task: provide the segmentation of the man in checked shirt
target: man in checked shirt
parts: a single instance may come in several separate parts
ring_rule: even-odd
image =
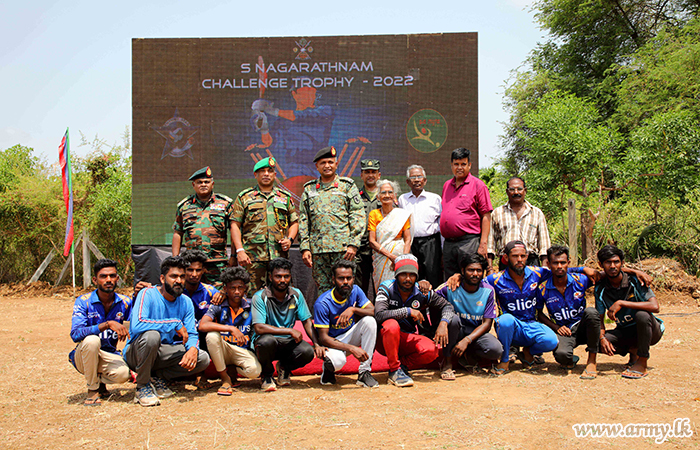
[[[547,261],[547,250],[551,245],[550,239],[545,217],[542,211],[525,200],[527,191],[524,181],[518,177],[512,177],[507,181],[506,188],[508,202],[494,210],[491,217],[492,223],[487,245],[489,264],[489,274],[496,272],[493,266],[493,260],[497,257],[499,262],[498,270],[503,271],[507,266],[507,260],[504,261],[504,248],[506,243],[516,240],[524,241],[528,254],[527,266],[539,266]]]

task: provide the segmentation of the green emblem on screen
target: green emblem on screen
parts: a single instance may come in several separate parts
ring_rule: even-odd
[[[432,109],[423,109],[413,114],[407,123],[406,130],[407,139],[411,146],[416,150],[423,153],[431,153],[436,151],[443,146],[447,138],[448,132],[448,127],[445,118],[438,112]]]

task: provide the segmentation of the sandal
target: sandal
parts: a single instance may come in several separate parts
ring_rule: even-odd
[[[640,379],[646,377],[648,374],[648,372],[643,373],[635,370],[628,369],[621,373],[622,378],[633,379]]]
[[[507,373],[508,371],[507,369],[494,366],[490,369],[489,373],[491,377],[500,377]]]
[[[86,398],[83,404],[85,406],[91,407],[96,406],[101,406],[102,402],[98,395],[97,397],[90,397]]]
[[[223,386],[218,389],[217,394],[223,396],[231,396],[233,392],[233,388],[230,386],[223,387],[225,386]]]
[[[592,380],[597,378],[597,372],[590,372],[586,369],[580,376],[580,379],[585,380]]]
[[[562,365],[563,368],[569,370],[574,369],[574,368],[581,358],[575,355],[573,357],[573,363],[570,365]]]
[[[447,381],[455,381],[456,377],[455,373],[453,369],[446,369],[441,372],[441,379]]]
[[[527,369],[532,369],[535,364],[534,360],[531,362],[527,361],[523,352],[521,352],[523,351],[517,352],[516,357],[525,367]]]

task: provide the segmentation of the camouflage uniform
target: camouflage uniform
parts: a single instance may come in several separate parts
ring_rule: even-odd
[[[361,262],[358,265],[358,278],[361,279],[361,287],[365,293],[369,292],[370,283],[372,279],[373,266],[372,261],[372,250],[369,244],[369,231],[367,227],[365,227],[365,232],[362,237],[361,244],[358,254]],[[374,199],[370,199],[370,197],[363,187],[359,192],[364,205],[366,217],[368,217],[371,210],[379,208],[378,191],[375,195]]]
[[[290,225],[298,221],[298,215],[289,193],[275,186],[270,193],[262,193],[257,185],[240,192],[233,204],[233,211],[231,220],[240,224],[243,248],[251,261],[251,265],[246,268],[251,276],[249,288],[250,295],[261,289],[267,278],[267,266],[270,261],[278,257],[288,258],[288,252],[282,252],[279,241],[287,237]]]
[[[336,175],[335,179],[328,184],[322,183],[320,179],[312,180],[305,184],[300,204],[300,251],[310,250],[313,257],[312,274],[318,286],[319,294],[333,288],[331,266],[336,259],[343,256],[348,245],[352,245],[359,249],[362,236],[366,228],[366,219],[363,205],[358,191],[352,179]],[[356,276],[356,283],[361,284]]]
[[[187,249],[195,249],[203,251],[209,259],[205,265],[207,270],[203,280],[210,284],[218,284],[220,272],[226,264],[227,258],[226,246],[232,211],[232,201],[229,197],[216,193],[212,193],[211,197],[205,205],[201,203],[194,194],[182,200],[177,206],[176,220],[173,226],[174,232],[183,232],[182,245]]]

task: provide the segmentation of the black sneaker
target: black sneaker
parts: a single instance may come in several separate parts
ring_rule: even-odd
[[[375,378],[371,375],[370,371],[364,371],[359,374],[356,384],[363,387],[372,388],[378,387],[379,385]]]
[[[321,385],[331,385],[336,384],[335,370],[333,365],[329,358],[325,358],[324,360],[322,376],[320,381]]]

